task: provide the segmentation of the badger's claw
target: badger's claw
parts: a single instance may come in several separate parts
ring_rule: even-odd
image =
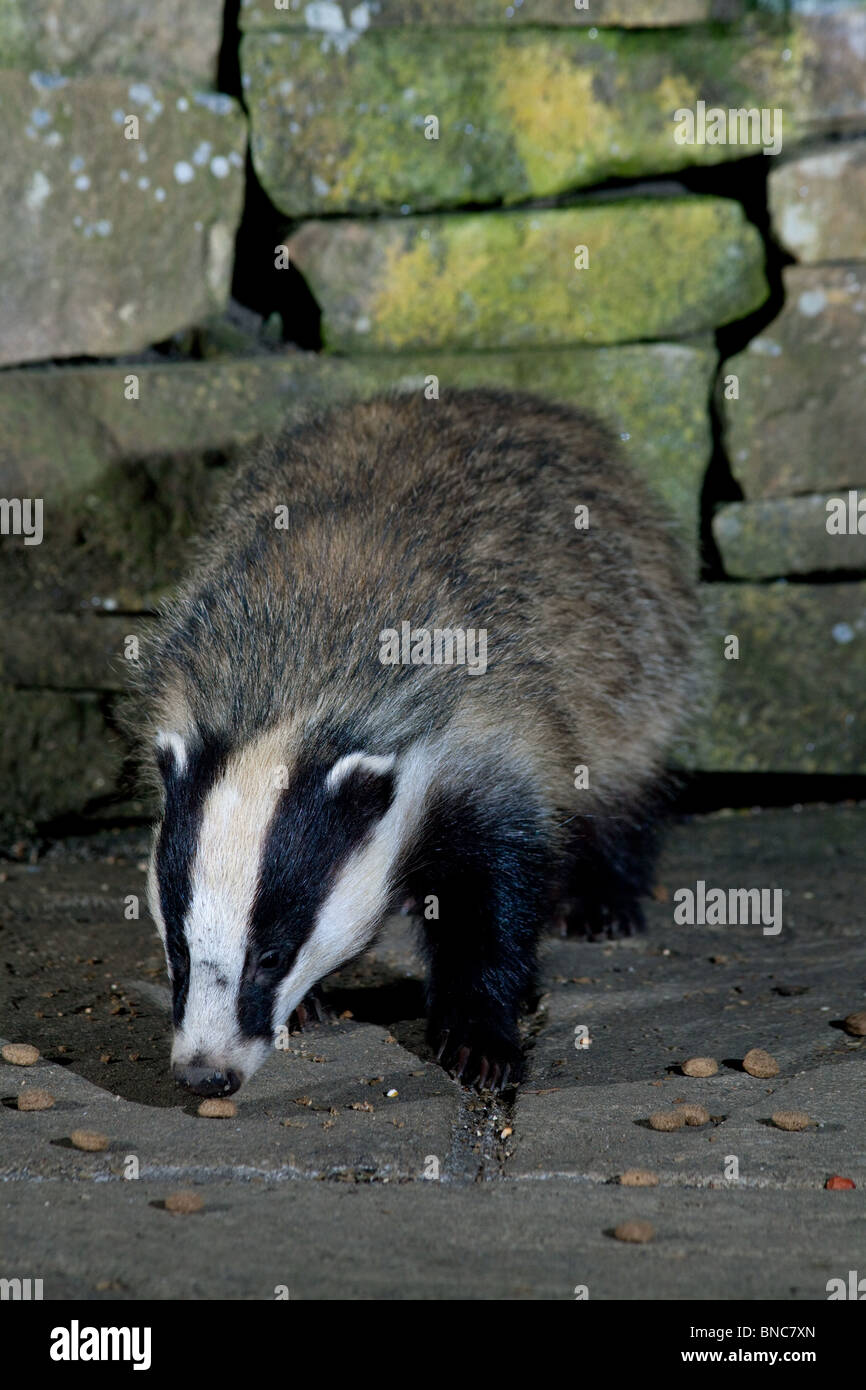
[[[324,1022],[328,1016],[328,1011],[324,1005],[318,990],[312,990],[290,1015],[288,1026],[290,1033],[302,1031],[306,1028]]]
[[[488,1026],[473,1021],[462,1025],[458,1023],[449,1026],[431,1027],[428,1036],[436,1051],[437,1060],[458,1080],[479,1090],[502,1091],[512,1078],[512,1085],[519,1080],[522,1060],[519,1044]]]
[[[555,920],[555,925],[561,936],[570,936],[592,941],[629,937],[646,932],[646,925],[643,909],[637,898],[623,898],[612,902],[590,899],[564,904]]]

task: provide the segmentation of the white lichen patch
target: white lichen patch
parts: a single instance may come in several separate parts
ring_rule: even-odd
[[[224,94],[201,91],[195,91],[192,96],[195,103],[206,108],[216,115],[228,115],[234,110],[234,103],[231,97]]]
[[[827,304],[827,297],[823,290],[818,289],[804,291],[798,298],[797,305],[799,312],[807,317],[815,317],[823,311]]]
[[[46,175],[40,170],[35,170],[32,176],[25,195],[25,205],[31,212],[39,212],[44,205],[52,190],[51,184]]]

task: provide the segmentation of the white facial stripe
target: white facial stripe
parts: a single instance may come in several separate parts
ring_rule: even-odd
[[[362,767],[377,775],[383,775],[393,769],[396,759],[394,754],[384,756],[367,754],[361,751],[357,751],[339,758],[329,772],[325,782],[327,792],[334,792],[346,777],[357,768]]]
[[[272,1020],[275,1029],[285,1023],[292,1011],[312,987],[340,964],[362,949],[371,939],[380,923],[395,863],[420,814],[426,790],[434,771],[434,758],[428,745],[415,745],[401,765],[395,798],[369,840],[348,859],[320,910],[312,931],[298,954],[295,964],[277,992]]]
[[[231,1054],[248,1046],[239,1038],[236,1011],[248,942],[248,922],[259,874],[264,833],[271,821],[281,789],[280,770],[286,765],[285,738],[273,730],[246,747],[228,763],[224,774],[205,798],[195,857],[191,871],[192,899],[185,923],[185,935],[190,957],[190,980],[182,1027],[174,1042],[173,1060],[186,1060],[198,1051],[211,1058]]]
[[[158,827],[154,834],[146,881],[148,906],[156,925],[159,934],[164,944],[166,937],[166,927],[161,908],[156,863],[156,854],[159,837]]]
[[[187,762],[187,750],[183,740],[179,733],[172,731],[158,730],[155,741],[157,748],[168,750],[171,754],[178,772],[184,772]]]

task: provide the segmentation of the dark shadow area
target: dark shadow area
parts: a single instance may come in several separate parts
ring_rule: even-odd
[[[814,803],[838,803],[866,801],[866,776],[823,774],[806,775],[794,774],[706,773],[683,783],[676,792],[670,805],[673,815],[691,815],[704,814],[726,808],[781,807]]]

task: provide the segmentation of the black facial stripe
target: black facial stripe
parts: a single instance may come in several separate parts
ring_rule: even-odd
[[[156,852],[156,871],[160,905],[166,929],[166,948],[173,975],[173,1021],[176,1028],[182,1024],[189,982],[189,954],[185,936],[184,923],[191,901],[191,869],[201,824],[204,800],[225,766],[227,748],[221,740],[210,737],[190,747],[186,768],[179,772],[172,756],[164,750],[165,756],[157,759],[165,782],[165,807]]]
[[[396,785],[393,773],[375,774],[361,766],[352,770],[334,791],[326,791],[326,778],[332,764],[312,760],[298,768],[291,784],[280,795],[263,846],[257,887],[250,916],[249,972],[242,987],[238,1007],[239,1027],[245,1036],[270,1036],[274,995],[312,929],[318,913],[347,858],[364,843],[392,802]],[[263,952],[275,949],[281,953],[280,965],[271,978],[255,978],[255,963]]]

